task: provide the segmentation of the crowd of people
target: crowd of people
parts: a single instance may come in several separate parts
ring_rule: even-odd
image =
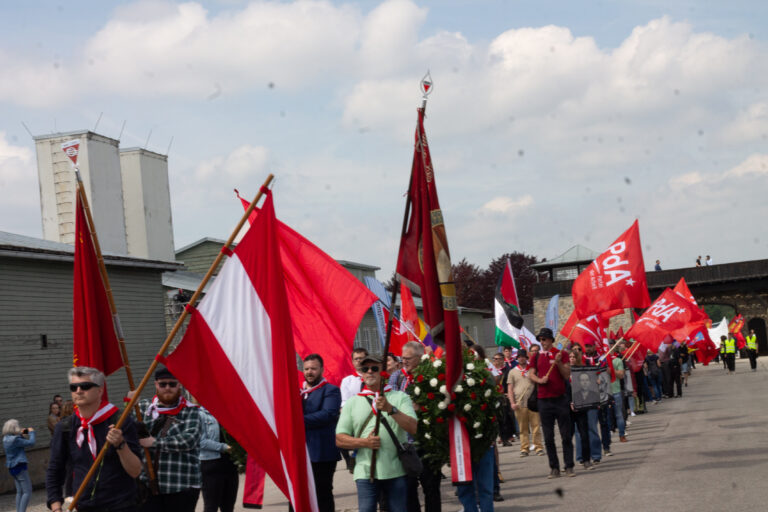
[[[520,457],[547,456],[549,470],[546,478],[575,477],[577,465],[593,471],[611,453],[612,442],[629,443],[627,429],[635,415],[650,411],[646,405],[682,396],[697,357],[683,344],[675,343],[626,365],[624,359],[636,349],[620,340],[609,357],[599,356],[595,341],[556,347],[554,332],[544,327],[536,337],[538,343],[517,351],[507,347],[488,358],[479,344],[468,347],[477,364],[484,365],[501,393],[490,410],[498,410],[498,436],[484,455],[472,461],[473,482],[456,486],[456,496],[466,512],[493,510],[493,501],[502,501],[498,449],[519,442]],[[121,411],[103,398],[105,375],[94,368],[74,367],[68,373],[71,401],[56,395],[49,408],[48,426],[52,435],[46,478],[47,506],[54,512],[60,512],[81,484],[104,443],[112,446],[79,500],[78,510],[119,512],[194,511],[202,490],[205,512],[233,511],[238,490],[238,471],[229,454],[232,449],[213,415],[186,396],[179,381],[164,367],[155,371],[155,398],[140,400],[141,421],[130,415],[120,429],[114,428]],[[385,359],[360,347],[351,352],[355,373],[344,378],[338,388],[325,380],[323,356],[314,353],[304,358],[301,390],[307,446],[320,511],[335,511],[333,484],[338,461],[343,459],[356,485],[359,511],[420,511],[419,485],[424,494],[424,511],[436,512],[442,509],[441,482],[446,477],[440,469],[426,463],[427,452],[415,442],[418,428],[429,429],[429,421],[421,421],[413,402],[419,363],[436,358],[419,342],[407,342],[400,355],[388,354]],[[3,442],[9,470],[17,485],[17,511],[24,512],[32,494],[25,450],[36,443],[34,428],[22,428],[14,418],[3,426]],[[732,335],[721,340],[721,356],[726,370],[733,371],[736,348]],[[754,371],[757,347],[754,331],[748,335],[746,348]],[[148,472],[146,453],[153,461]]]

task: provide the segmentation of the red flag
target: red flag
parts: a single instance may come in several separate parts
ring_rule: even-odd
[[[356,373],[349,356],[353,347],[355,334],[363,316],[377,298],[362,282],[311,242],[282,222],[277,221],[277,231],[282,264],[285,275],[285,284],[293,325],[294,341],[297,351],[302,358],[312,353],[319,352],[324,360],[324,378],[337,386],[345,376]],[[255,208],[248,219],[252,225],[257,218],[259,211]],[[246,211],[250,203],[238,195]]]
[[[295,379],[296,365],[291,316],[286,291],[286,277],[280,255],[279,228],[274,211],[271,192],[265,189],[266,200],[256,220],[224,265],[205,297],[191,313],[191,319],[182,341],[165,362],[168,367],[200,402],[207,408],[267,473],[297,511],[317,511],[313,477],[306,447],[302,406]]]
[[[698,307],[698,304],[693,295],[689,289],[685,280],[682,276],[676,285],[673,290],[679,294],[684,298]]]
[[[78,193],[76,205],[73,301],[73,366],[87,366],[99,369],[106,375],[110,375],[123,366],[123,362],[109,304],[85,212]]]
[[[581,318],[597,313],[629,307],[646,307],[650,304],[639,234],[638,220],[613,243],[613,244],[584,270],[573,283],[572,295],[577,316]]]
[[[700,309],[671,289],[667,288],[626,333],[625,338],[637,340],[653,352],[657,352],[664,338],[669,335],[678,340],[684,340],[688,335],[691,329],[691,325],[706,319],[706,314]]]
[[[603,338],[605,333],[604,328],[607,324],[601,319],[600,315],[592,315],[582,320],[577,319],[574,311],[572,313],[560,332],[559,333],[571,341],[580,345],[584,349],[586,344],[595,344],[599,354],[603,352]]]
[[[389,353],[390,352],[397,356],[401,356],[403,346],[410,341],[412,337],[409,333],[407,329],[396,315],[393,319],[392,329],[390,337]],[[385,324],[389,322],[389,318],[390,312],[387,308],[382,306]]]
[[[746,345],[746,341],[742,333],[742,331],[744,324],[744,319],[742,315],[738,314],[729,324],[729,332],[733,333],[733,335],[737,342],[737,347],[739,350],[744,349]]]
[[[644,350],[644,346],[641,345],[634,349],[634,343],[627,351],[632,354],[625,360],[634,374],[635,373],[641,370],[643,366],[646,355],[646,350]]]
[[[402,283],[400,284],[401,311],[401,319],[406,325],[409,332],[408,341],[420,341],[418,336],[413,333],[418,333],[419,327],[419,319],[412,294],[409,288]]]
[[[707,327],[705,325],[701,325],[694,329],[689,335],[687,342],[689,348],[697,351],[697,358],[705,367],[719,354],[719,349],[710,338]]]
[[[410,214],[406,231],[400,243],[396,271],[411,288],[418,289],[422,299],[424,319],[431,331],[435,342],[443,341],[446,357],[446,385],[449,390],[460,380],[463,373],[462,344],[459,329],[456,295],[444,222],[438,199],[434,172],[423,123],[425,109],[419,108],[412,169],[408,195]],[[465,436],[455,435],[450,440],[454,458],[459,455],[458,451],[463,449],[460,445]],[[467,465],[457,472],[457,478],[454,482],[471,480],[471,466]],[[454,460],[464,460],[459,457]]]

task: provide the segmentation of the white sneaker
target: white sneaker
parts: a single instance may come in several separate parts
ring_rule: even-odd
[[[634,416],[632,417],[636,416],[636,413],[634,411],[631,411],[630,416]]]

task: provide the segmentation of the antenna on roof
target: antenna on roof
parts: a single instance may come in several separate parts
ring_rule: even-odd
[[[126,124],[126,120],[124,120],[122,124],[121,129],[117,138],[118,142],[119,141],[121,137],[124,130]]]
[[[103,114],[103,110],[99,115],[97,120],[93,129],[93,132],[96,132],[96,130],[101,119]]]
[[[169,144],[166,153],[166,157],[169,153],[174,139],[174,136],[171,136]]]
[[[25,123],[22,121],[21,123],[30,136],[30,137],[34,138],[33,134],[32,133]]]

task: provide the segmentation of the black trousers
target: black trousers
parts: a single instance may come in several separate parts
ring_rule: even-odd
[[[337,461],[333,461],[311,462],[314,477],[316,494],[317,498],[318,506],[320,512],[334,512],[335,506],[333,492],[333,484]]]
[[[587,410],[572,412],[573,423],[578,430],[580,438],[582,457],[582,461],[588,462],[592,460],[590,449],[590,442]]]
[[[424,512],[441,512],[441,503],[440,488],[441,478],[440,471],[434,472],[424,463],[424,468],[421,474],[417,477],[407,477],[408,490],[407,491],[407,512],[419,512],[421,509],[418,494],[418,486],[421,484],[424,494],[425,503]]]
[[[555,398],[539,398],[538,403],[541,426],[543,433],[547,455],[549,460],[549,465],[551,469],[559,469],[559,460],[557,452],[554,434],[554,426],[556,421],[560,432],[565,468],[574,468],[574,457],[572,423],[570,415],[570,408],[569,401],[565,395]]]
[[[673,396],[672,381],[671,369],[669,361],[662,363],[661,369],[662,373],[662,391],[665,396]]]
[[[166,494],[150,495],[147,501],[141,508],[141,512],[194,512],[199,498],[200,489],[191,488],[176,493]]]
[[[727,366],[727,368],[730,372],[734,372],[735,370],[735,353],[726,353],[725,358]]]
[[[747,352],[748,357],[750,362],[750,366],[752,370],[756,369],[756,367],[757,351],[755,350],[748,349]]]
[[[239,479],[236,467],[231,462],[229,458],[225,459],[218,459],[201,461],[202,486],[202,492],[204,504],[204,512],[233,512],[237,497]]]
[[[681,366],[671,366],[671,380],[672,384],[669,388],[672,395],[673,387],[676,388],[676,396],[682,396]]]

